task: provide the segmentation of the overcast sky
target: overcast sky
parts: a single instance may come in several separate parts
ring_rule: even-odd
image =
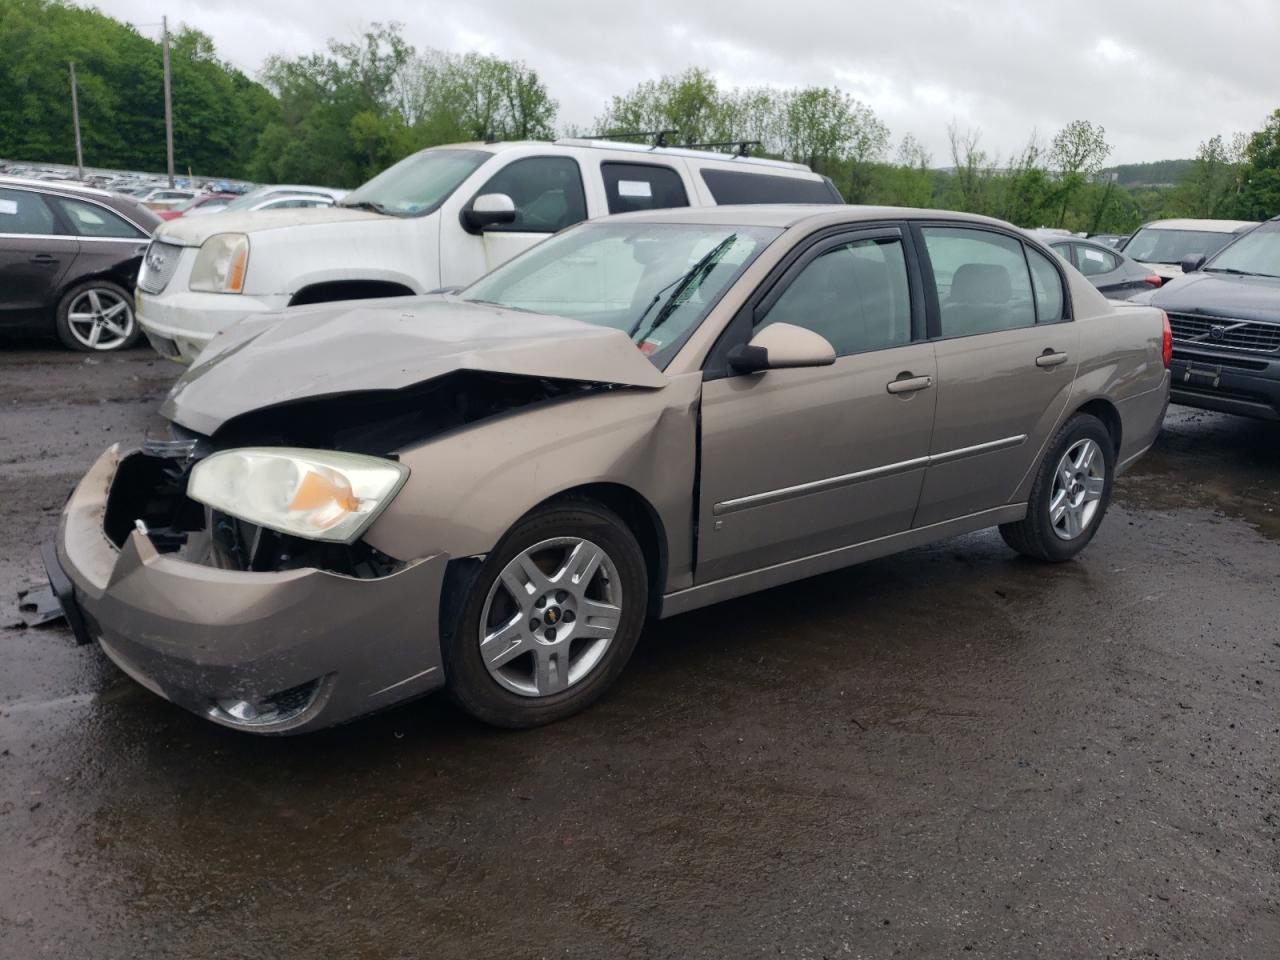
[[[372,21],[399,21],[414,47],[490,53],[524,60],[538,71],[560,105],[560,122],[589,125],[610,96],[651,78],[697,65],[706,67],[726,86],[836,85],[870,105],[891,130],[894,144],[911,132],[932,151],[935,165],[948,165],[946,131],[949,122],[982,130],[982,148],[1005,155],[1024,144],[1034,128],[1046,139],[1071,119],[1087,119],[1105,126],[1115,163],[1193,156],[1199,142],[1214,134],[1256,129],[1280,103],[1280,3],[1275,0],[1047,0],[620,0],[371,0],[97,0],[98,8],[157,36],[159,13],[210,33],[221,55],[253,76],[270,53],[302,54],[323,47],[327,38],[356,36]]]

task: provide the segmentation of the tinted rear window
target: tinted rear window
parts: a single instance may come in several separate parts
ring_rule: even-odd
[[[740,171],[705,169],[700,172],[717,205],[740,204],[807,203],[824,204],[844,202],[837,192],[826,179],[812,180]]]
[[[601,167],[610,214],[660,208],[688,207],[687,196],[679,174],[670,167],[655,165],[606,162]]]

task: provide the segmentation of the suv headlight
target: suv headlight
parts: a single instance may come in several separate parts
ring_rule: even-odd
[[[215,509],[269,529],[309,539],[352,543],[395,496],[409,475],[408,466],[379,457],[340,452],[266,447],[234,449],[217,453],[199,462],[191,472],[187,493],[190,498]]]
[[[249,254],[249,241],[247,236],[242,234],[219,234],[211,237],[203,243],[194,262],[188,286],[192,291],[223,293],[240,293],[243,289]]]

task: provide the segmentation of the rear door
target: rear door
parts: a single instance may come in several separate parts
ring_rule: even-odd
[[[52,195],[46,198],[70,229],[79,236],[79,250],[75,261],[74,272],[77,277],[95,274],[109,274],[132,293],[149,238],[145,231],[105,205],[89,199]]]
[[[936,372],[932,344],[925,342],[923,300],[918,279],[909,269],[902,227],[894,225],[839,234],[816,242],[754,303],[749,302],[713,355],[703,390],[701,425],[700,521],[696,580],[703,583],[909,529],[920,492],[934,418]],[[812,329],[832,342],[839,357],[832,366],[741,374],[718,369],[713,356],[776,321]],[[908,388],[890,388],[895,381],[911,381]]]
[[[0,325],[25,325],[49,320],[60,285],[78,252],[78,241],[70,236],[43,195],[35,191],[20,188],[0,187]]]
[[[1037,463],[1042,448],[1066,407],[1077,366],[1077,326],[1071,322],[1063,278],[1056,264],[1009,232],[943,223],[913,226],[925,267],[925,283],[930,302],[929,326],[937,357],[937,413],[915,527],[925,526],[1008,504],[1027,471]]]

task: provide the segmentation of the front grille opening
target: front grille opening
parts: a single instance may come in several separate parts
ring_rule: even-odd
[[[1168,313],[1174,340],[1209,347],[1264,353],[1280,351],[1280,324],[1190,314]]]
[[[125,458],[119,465],[109,493],[104,519],[104,533],[119,549],[141,520],[157,550],[162,553],[173,553],[185,544],[190,533],[204,529],[204,507],[185,496],[188,467],[184,461],[150,456],[139,453]]]

